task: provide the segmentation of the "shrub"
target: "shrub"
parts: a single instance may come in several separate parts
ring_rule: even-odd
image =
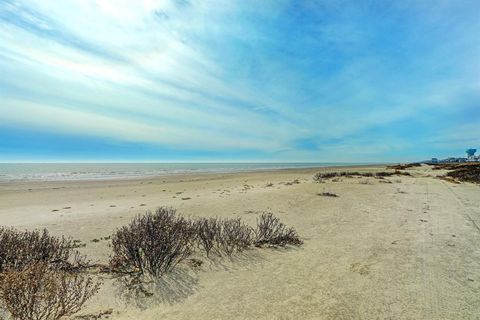
[[[84,303],[89,299],[98,291],[100,284],[93,281],[91,277],[86,276],[76,272],[54,269],[45,261],[37,261],[25,267],[25,269],[20,271],[16,270],[10,270],[0,274],[0,298],[4,308],[14,320],[56,320],[73,314],[80,310]]]
[[[210,252],[214,247],[217,243],[217,238],[221,233],[222,226],[221,221],[217,218],[202,218],[195,221],[193,225],[195,232],[198,245],[204,249],[206,254],[208,258]]]
[[[376,172],[375,176],[378,177],[389,177],[395,174],[392,172],[388,172],[382,171],[380,172]]]
[[[361,176],[364,175],[358,172],[350,172],[352,171],[347,172],[343,171],[345,172],[340,172],[340,176],[350,177],[355,176]]]
[[[328,192],[323,192],[322,193],[318,193],[316,194],[320,196],[333,197],[338,197],[338,195],[334,193]]]
[[[448,171],[447,176],[462,181],[474,183],[480,183],[480,165],[475,163],[468,163],[468,164],[453,166],[449,169],[453,169],[454,170],[449,172]]]
[[[389,177],[395,175],[404,175],[408,176],[411,175],[407,172],[403,172],[397,170],[393,172],[385,172],[387,171],[373,173],[371,172],[366,172],[362,173],[358,172],[333,172],[323,173],[319,172],[314,175],[313,180],[317,182],[323,182],[324,179],[336,178],[337,177],[356,177],[354,176],[363,177],[378,177],[376,178]]]
[[[400,164],[391,166],[387,166],[388,169],[402,170],[407,169],[413,167],[421,167],[422,164],[420,163],[408,163],[406,164]]]
[[[160,276],[165,273],[170,271],[180,262],[189,256],[195,239],[195,232],[190,221],[182,217],[176,216],[176,210],[172,208],[163,207],[156,209],[155,213],[148,212],[144,215],[140,215],[133,219],[128,226],[120,227],[112,237],[113,255],[110,262],[112,269],[119,272],[132,273],[139,272],[143,274],[147,273],[153,276]]]
[[[313,180],[317,182],[320,182],[324,180],[325,179],[333,178],[338,176],[338,174],[337,172],[333,172],[325,173],[318,172],[313,176]]]
[[[325,179],[329,179],[339,177],[347,177],[360,176],[365,175],[358,172],[351,172],[344,171],[340,172],[331,172],[323,173],[319,172],[314,175],[313,180],[317,182],[321,182]],[[366,175],[370,176],[374,175],[371,173],[366,173]]]
[[[20,231],[10,228],[0,227],[0,272],[11,270],[21,271],[27,266],[35,262],[44,262],[55,268],[66,270],[76,269],[86,264],[85,259],[79,255],[78,251],[75,250],[75,243],[71,238],[51,236],[46,229],[42,230],[26,231]]]
[[[294,228],[288,228],[276,217],[271,213],[263,213],[257,220],[257,228],[255,232],[256,239],[255,240],[255,245],[258,246],[266,245],[279,246],[294,245],[298,246],[303,243],[300,239]]]
[[[206,251],[207,258],[213,248],[219,253],[223,252],[230,256],[235,252],[240,252],[251,246],[253,237],[253,229],[242,222],[240,218],[236,219],[202,218],[195,221],[193,225],[196,235],[197,245]]]
[[[240,252],[249,247],[252,243],[252,238],[253,232],[252,228],[246,225],[239,219],[231,219],[219,220],[220,228],[217,229],[216,240],[216,244],[219,251],[224,251],[228,256],[232,255],[235,251]]]

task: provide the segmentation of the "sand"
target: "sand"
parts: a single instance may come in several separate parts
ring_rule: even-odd
[[[233,258],[204,259],[201,267],[195,268],[184,262],[176,272],[160,281],[153,297],[142,299],[130,299],[122,293],[122,283],[105,275],[102,289],[79,314],[95,313],[113,308],[110,319],[480,319],[480,186],[466,183],[454,184],[434,177],[439,173],[425,166],[408,170],[413,176],[388,177],[389,184],[373,178],[343,178],[336,182],[314,183],[310,177],[321,169],[308,169],[229,174],[184,175],[141,180],[7,183],[0,185],[0,224],[25,229],[47,227],[53,234],[70,236],[87,244],[82,250],[93,262],[106,263],[110,254],[109,241],[104,239],[137,214],[163,205],[172,206],[185,215],[204,216],[240,217],[252,226],[261,211],[272,211],[287,224],[295,227],[304,241],[303,247],[283,249],[255,248]],[[323,191],[336,193],[339,197],[323,197],[316,194]],[[350,170],[375,171],[384,167],[363,167]],[[335,171],[340,169],[330,168],[322,171]],[[299,183],[285,184],[297,179]]]

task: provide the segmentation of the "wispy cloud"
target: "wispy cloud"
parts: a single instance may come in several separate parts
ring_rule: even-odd
[[[0,2],[0,124],[65,135],[122,141],[182,150],[216,153],[234,152],[241,158],[242,149],[250,159],[287,160],[379,160],[404,153],[409,158],[424,157],[433,152],[444,153],[460,147],[455,128],[479,125],[480,101],[480,41],[476,35],[480,27],[480,5],[475,2],[404,2],[400,3],[341,1],[188,1],[184,0],[106,1],[69,1],[61,2],[20,0]],[[462,130],[466,143],[480,144],[474,132]],[[20,154],[25,145],[19,145],[6,151]],[[405,130],[410,123],[422,123],[414,130]],[[431,147],[419,147],[434,142]]]

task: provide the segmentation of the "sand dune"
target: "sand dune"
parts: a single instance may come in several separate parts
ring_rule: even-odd
[[[314,183],[310,177],[320,169],[286,170],[250,173],[187,175],[141,180],[11,183],[0,185],[0,224],[24,229],[46,227],[54,234],[70,236],[87,244],[80,250],[96,263],[107,263],[110,251],[108,238],[117,227],[127,223],[135,215],[162,205],[175,206],[182,215],[240,217],[252,226],[261,211],[273,211],[288,225],[294,226],[304,241],[302,247],[284,249],[256,248],[231,258],[202,259],[203,264],[197,268],[184,263],[172,274],[151,285],[154,296],[142,298],[126,295],[121,282],[103,275],[105,283],[100,292],[79,314],[88,314],[113,309],[110,319],[460,319],[476,319],[480,313],[480,228],[480,190],[478,184],[454,184],[435,178],[429,167],[408,169],[412,176],[395,176],[380,180],[373,178],[340,178],[337,182]],[[384,167],[361,167],[348,170],[375,172]],[[334,192],[338,197],[318,196],[322,192]],[[345,170],[331,168],[322,170]]]

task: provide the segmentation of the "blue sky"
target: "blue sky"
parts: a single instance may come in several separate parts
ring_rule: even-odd
[[[422,160],[431,157],[461,156],[466,148],[480,146],[480,1],[307,1],[209,1],[178,0],[110,1],[19,1],[1,0],[0,8],[0,161],[337,161],[342,162]]]

